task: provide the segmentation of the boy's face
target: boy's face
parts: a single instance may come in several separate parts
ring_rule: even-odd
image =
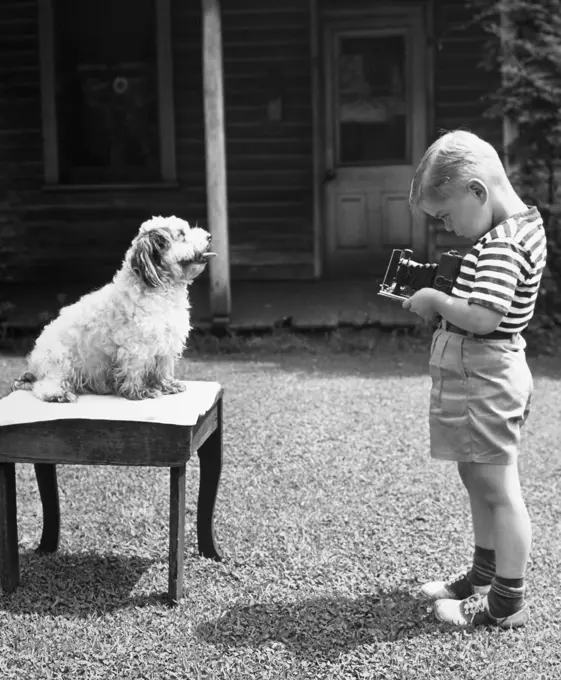
[[[421,208],[430,216],[443,221],[446,229],[475,242],[483,235],[492,228],[493,217],[487,189],[485,185],[477,180],[471,180],[465,188],[456,188],[450,196],[438,201],[424,201]]]

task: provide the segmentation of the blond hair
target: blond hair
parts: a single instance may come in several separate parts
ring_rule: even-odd
[[[497,152],[490,144],[473,133],[462,130],[456,130],[445,133],[428,148],[420,162],[411,185],[409,203],[412,211],[418,214],[422,212],[420,204],[427,199],[434,201],[442,200],[473,178],[481,179],[489,186],[501,184],[507,179],[505,170]]]

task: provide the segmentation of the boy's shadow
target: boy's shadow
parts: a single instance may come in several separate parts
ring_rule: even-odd
[[[196,634],[209,643],[226,647],[245,646],[259,646],[277,642],[283,644],[294,653],[307,657],[322,656],[335,656],[356,646],[413,637],[425,633],[434,628],[434,620],[428,610],[427,603],[418,600],[405,590],[397,589],[351,599],[347,597],[322,597],[286,604],[270,602],[244,606],[234,606],[218,619],[206,622],[198,626]]]
[[[41,554],[34,551],[20,552],[20,584],[12,594],[0,593],[0,610],[21,613],[35,613],[66,617],[84,617],[134,606],[143,606],[165,601],[165,593],[154,593],[132,598],[130,594],[136,584],[154,561],[137,556],[129,557],[111,554],[105,555],[89,552],[74,554],[57,553]]]

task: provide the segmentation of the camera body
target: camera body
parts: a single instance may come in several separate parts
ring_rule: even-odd
[[[419,289],[429,287],[450,294],[461,267],[463,257],[457,251],[452,250],[442,254],[438,264],[431,263],[421,264],[412,260],[413,251],[409,249],[400,250],[394,249],[384,279],[380,287],[379,295],[398,300],[403,300],[409,298]]]

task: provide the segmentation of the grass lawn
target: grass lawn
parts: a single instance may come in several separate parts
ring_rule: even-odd
[[[162,679],[314,678],[551,680],[561,677],[561,456],[559,444],[561,358],[530,357],[535,383],[533,411],[525,429],[521,471],[525,494],[534,525],[534,547],[528,580],[533,619],[522,631],[453,630],[435,622],[429,605],[415,597],[420,584],[430,578],[451,575],[470,562],[472,547],[467,499],[452,464],[431,462],[428,451],[428,340],[404,341],[365,330],[351,341],[347,338],[304,340],[289,335],[228,345],[229,352],[205,344],[190,351],[180,367],[181,378],[219,380],[225,387],[225,460],[215,519],[217,538],[228,560],[221,564],[197,557],[194,524],[199,465],[195,459],[188,466],[187,553],[185,557],[185,598],[177,608],[169,608],[162,598],[167,589],[168,471],[160,469],[64,466],[59,468],[62,521],[61,550],[54,556],[35,555],[43,519],[31,465],[17,466],[22,586],[11,596],[0,595],[0,679],[30,680],[55,678]],[[24,367],[23,358],[0,354],[0,396],[7,393],[10,380]]]

